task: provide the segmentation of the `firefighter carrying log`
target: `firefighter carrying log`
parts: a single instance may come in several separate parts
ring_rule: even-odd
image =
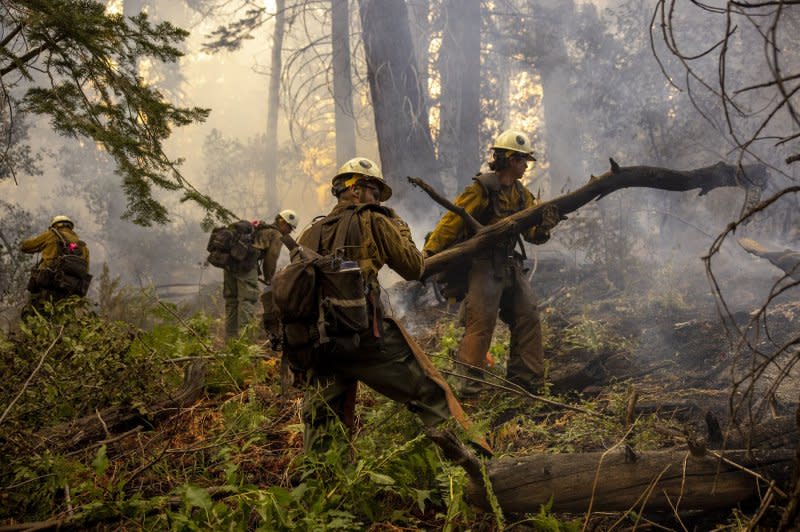
[[[541,324],[533,291],[523,269],[524,248],[518,237],[500,242],[473,259],[461,272],[448,272],[451,294],[464,297],[465,333],[457,355],[459,361],[474,367],[482,367],[491,342],[499,310],[500,318],[509,325],[511,336],[507,378],[531,391],[536,391],[543,378],[543,353]],[[490,172],[478,174],[454,202],[483,225],[490,225],[536,204],[535,196],[520,182],[530,163],[536,161],[529,138],[522,131],[506,130],[497,137],[491,148]],[[439,221],[425,243],[423,253],[427,258],[469,237],[464,221],[455,213],[447,211]],[[544,214],[542,223],[524,232],[521,237],[532,244],[544,244],[550,237],[550,231],[561,219],[555,207]],[[460,391],[464,396],[477,394],[481,389],[479,382],[463,378]],[[468,377],[479,378],[482,371],[468,367],[465,372]],[[514,251],[518,243],[521,251]]]
[[[40,234],[21,243],[20,248],[22,252],[32,254],[41,253],[41,258],[32,271],[27,289],[30,293],[29,305],[23,313],[23,317],[33,310],[42,311],[46,301],[54,302],[73,295],[83,297],[87,293],[92,277],[89,273],[89,249],[74,231],[74,223],[68,216],[58,215],[53,217],[47,230]]]
[[[441,447],[446,457],[465,467],[472,475],[480,475],[480,465],[477,459],[443,423],[454,418],[468,429],[468,421],[446,382],[422,350],[398,322],[383,315],[378,278],[378,271],[386,264],[407,280],[419,279],[423,271],[422,255],[409,237],[403,236],[387,210],[376,203],[389,199],[392,191],[375,163],[365,158],[355,158],[344,164],[333,179],[334,192],[340,199],[330,214],[316,221],[301,237],[292,255],[293,263],[277,274],[274,281],[276,298],[284,318],[302,311],[293,308],[303,294],[317,293],[309,307],[320,309],[312,321],[285,319],[285,350],[295,371],[304,374],[307,385],[303,400],[304,446],[307,451],[321,451],[328,447],[338,424],[348,407],[348,397],[355,383],[361,381],[393,400],[404,404],[420,418],[429,437]],[[315,271],[316,290],[298,290],[299,282],[291,273],[301,275],[311,269]],[[473,443],[487,454],[491,452],[484,439],[473,435]],[[341,191],[351,187],[354,201],[341,201]]]

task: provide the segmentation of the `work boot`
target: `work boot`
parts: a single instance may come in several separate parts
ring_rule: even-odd
[[[511,375],[507,376],[507,380],[527,392],[534,395],[541,395],[542,389],[542,377],[534,375]]]
[[[473,478],[480,481],[482,477],[481,463],[478,457],[467,447],[449,430],[444,430],[433,427],[426,427],[424,430],[425,434],[441,449],[446,459],[455,464],[461,467]]]
[[[469,367],[460,369],[463,375],[472,378],[457,378],[457,389],[459,397],[468,399],[473,398],[480,394],[480,393],[489,389],[489,385],[473,380],[473,378],[484,379],[484,374],[479,370]]]

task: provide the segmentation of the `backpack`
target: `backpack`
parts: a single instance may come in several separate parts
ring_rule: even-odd
[[[68,242],[58,230],[51,227],[51,231],[58,237],[58,254],[51,266],[36,270],[32,276],[28,287],[31,292],[42,290],[56,290],[70,295],[85,296],[88,290],[92,277],[89,273],[89,264],[85,257],[86,243],[80,240],[76,242]]]
[[[208,256],[207,261],[214,266],[233,273],[245,273],[255,268],[259,257],[259,252],[253,246],[255,230],[250,221],[241,220],[226,227],[219,227],[212,230],[207,246]]]
[[[338,349],[351,350],[359,346],[359,334],[368,329],[369,323],[365,278],[357,262],[346,258],[344,252],[346,248],[360,248],[361,234],[357,213],[362,209],[353,207],[340,214],[326,217],[312,225],[308,239],[309,247],[300,246],[287,234],[282,239],[292,252],[292,262],[274,275],[272,282],[274,302],[280,313],[284,328],[285,349],[292,363],[296,368],[308,365],[308,361],[298,362],[299,353],[309,354],[311,350],[326,346],[332,353]],[[320,255],[322,227],[332,223],[338,223],[331,252],[327,255]]]

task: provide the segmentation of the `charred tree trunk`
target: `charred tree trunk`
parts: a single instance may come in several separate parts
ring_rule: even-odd
[[[356,155],[355,127],[352,96],[353,89],[352,84],[350,53],[349,17],[348,0],[331,0],[331,10],[332,28],[331,32],[332,42],[333,91],[335,110],[335,131],[337,167]]]
[[[550,177],[549,190],[544,191],[546,195],[562,189],[568,177],[576,178],[584,174],[579,125],[581,121],[574,115],[572,102],[569,101],[570,91],[566,90],[569,85],[569,63],[564,38],[568,20],[573,20],[575,16],[575,6],[573,0],[555,2],[536,0],[531,2],[531,9],[534,14],[531,43],[534,60],[541,77],[542,89],[542,103],[544,118],[544,137],[547,148],[546,156],[550,167],[548,173]]]
[[[180,389],[153,404],[147,406],[144,413],[130,407],[112,407],[54,427],[49,428],[40,433],[41,445],[62,451],[76,449],[90,443],[102,440],[111,434],[127,431],[138,425],[151,426],[168,416],[175,414],[177,410],[190,406],[202,396],[205,388],[206,366],[205,362],[194,362],[185,369],[184,381]]]
[[[611,159],[611,170],[598,177],[592,176],[589,182],[579,189],[509,216],[492,225],[483,227],[471,238],[425,260],[424,279],[445,270],[457,262],[462,262],[490,247],[496,242],[509,238],[541,222],[544,209],[554,204],[562,215],[570,213],[619,189],[640,187],[676,191],[700,190],[699,195],[703,195],[714,188],[740,186],[744,183],[765,183],[767,171],[763,165],[748,165],[743,167],[741,172],[734,166],[720,162],[712,166],[686,171],[679,171],[663,168],[642,166],[620,167]]]
[[[266,129],[266,137],[265,160],[266,164],[265,173],[266,209],[270,216],[274,216],[278,209],[277,172],[278,165],[277,154],[278,140],[277,136],[278,124],[278,113],[280,102],[279,90],[282,65],[282,56],[285,27],[285,0],[276,0],[276,14],[274,20],[273,36],[268,91],[268,107]]]
[[[400,175],[430,175],[435,172],[437,166],[428,123],[428,106],[425,88],[421,85],[410,30],[406,2],[398,0],[360,0],[360,13],[369,84],[374,113],[382,170],[395,191],[395,195],[402,199],[408,190],[408,185],[398,180]]]
[[[438,141],[439,160],[445,172],[452,177],[459,188],[468,185],[472,176],[480,169],[479,140],[481,68],[480,61],[480,38],[481,16],[479,0],[446,0],[443,6],[444,24],[439,63],[441,86],[440,109],[440,125]]]
[[[739,502],[763,493],[769,486],[751,474],[711,456],[694,456],[688,451],[662,451],[644,452],[637,455],[621,450],[608,453],[552,454],[503,458],[491,461],[488,466],[489,477],[497,500],[504,511],[514,513],[533,513],[552,499],[552,510],[556,512],[617,511],[671,511],[674,505],[680,510],[701,509],[710,510],[734,507]],[[783,449],[767,451],[726,451],[724,457],[776,482],[777,486],[785,486],[792,472],[794,450]],[[467,498],[473,503],[488,509],[484,489],[474,479],[467,488]]]

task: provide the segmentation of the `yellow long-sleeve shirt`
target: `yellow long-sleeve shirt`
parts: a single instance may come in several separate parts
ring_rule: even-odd
[[[465,209],[470,215],[483,225],[490,225],[512,214],[536,205],[536,199],[530,191],[517,181],[509,186],[495,185],[496,175],[492,174],[485,174],[477,178],[455,199],[454,204]],[[466,231],[464,222],[460,216],[448,210],[441,218],[427,240],[423,249],[431,254],[439,252],[447,248],[464,236]],[[540,244],[547,240],[547,234],[537,233],[535,225],[523,233],[523,237],[526,241],[536,244]],[[495,194],[494,207],[490,199],[490,190]]]
[[[58,237],[51,228],[33,238],[25,240],[20,245],[21,252],[33,254],[36,253],[41,253],[41,261],[38,268],[46,268],[50,266],[58,256],[60,241]],[[81,240],[74,231],[68,228],[63,227],[57,229],[60,235],[69,243],[76,243]],[[89,251],[87,246],[81,246],[84,251],[83,255],[89,265]]]

